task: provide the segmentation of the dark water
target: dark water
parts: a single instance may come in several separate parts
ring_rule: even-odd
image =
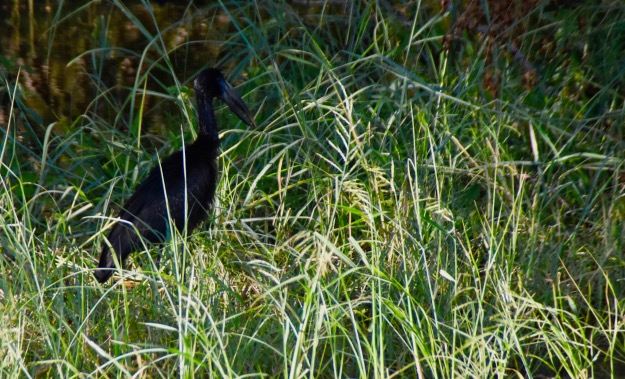
[[[110,120],[117,116],[99,113],[129,109],[123,103],[133,88],[164,92],[167,87],[175,84],[174,75],[183,83],[200,68],[217,63],[224,38],[231,28],[231,22],[224,9],[208,5],[188,5],[183,2],[163,2],[148,6],[139,3],[123,8],[107,1],[91,3],[85,6],[82,2],[14,2],[2,1],[0,11],[4,16],[0,32],[0,71],[3,87],[1,95],[0,125],[8,124],[9,89],[19,80],[24,108],[30,110],[28,117],[35,124],[46,125],[59,120],[72,120],[81,114],[93,113]],[[163,101],[147,96],[147,109]],[[148,70],[150,74],[147,84],[143,82],[143,76]],[[109,104],[98,107],[98,101]],[[96,95],[106,94],[97,100]],[[110,107],[110,102],[119,104]]]

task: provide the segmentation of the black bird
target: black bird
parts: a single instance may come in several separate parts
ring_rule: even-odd
[[[201,72],[193,82],[196,94],[199,130],[197,139],[183,150],[174,153],[157,166],[153,168],[145,180],[139,185],[120,211],[120,219],[110,232],[107,237],[120,265],[124,263],[129,255],[140,247],[142,239],[151,243],[164,242],[168,228],[168,214],[178,230],[186,228],[189,234],[206,218],[208,209],[214,197],[218,175],[217,159],[219,151],[219,143],[218,130],[213,105],[213,98],[218,97],[246,124],[252,127],[256,126],[247,107],[218,69],[210,68]],[[106,282],[116,270],[115,258],[106,242],[102,248],[98,268],[93,274],[100,283]]]

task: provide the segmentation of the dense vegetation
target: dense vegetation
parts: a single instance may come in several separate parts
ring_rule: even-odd
[[[39,42],[51,46],[49,60],[66,44],[84,45],[84,52],[47,69],[62,70],[84,85],[73,94],[88,99],[47,115],[39,114],[31,101],[56,98],[37,94],[37,79],[46,76],[6,51],[0,57],[0,121],[2,133],[0,160],[0,377],[286,377],[290,378],[619,377],[625,370],[625,182],[622,170],[625,157],[625,5],[612,1],[498,1],[435,2],[231,2],[188,5],[173,24],[158,23],[166,5],[128,7],[119,2],[71,8],[61,2],[51,13],[53,26]],[[256,114],[257,129],[247,129],[226,110],[218,112],[222,133],[221,178],[211,219],[193,236],[173,235],[167,244],[134,254],[123,280],[99,286],[90,273],[116,211],[152,166],[195,136],[196,115],[187,81],[202,67],[220,65]],[[124,28],[134,46],[121,48],[111,31]],[[60,38],[60,30],[73,28],[78,21],[80,42]]]

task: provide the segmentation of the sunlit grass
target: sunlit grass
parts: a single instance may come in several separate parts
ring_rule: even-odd
[[[567,99],[555,89],[543,109],[534,109],[521,99],[534,94],[519,85],[517,71],[501,62],[501,96],[494,100],[484,90],[479,78],[485,61],[479,52],[466,52],[476,63],[456,66],[448,53],[438,51],[443,33],[439,15],[416,13],[415,27],[401,28],[396,18],[374,4],[351,11],[361,22],[345,23],[343,14],[323,13],[311,20],[287,16],[293,11],[287,4],[241,7],[228,4],[217,7],[234,25],[217,65],[224,66],[255,113],[258,129],[244,129],[225,109],[218,112],[222,140],[221,175],[214,208],[207,223],[191,237],[173,233],[169,242],[133,254],[122,280],[98,286],[91,274],[106,232],[119,207],[154,164],[194,137],[188,126],[194,119],[182,83],[147,94],[181,106],[163,137],[143,133],[144,93],[151,69],[174,74],[165,41],[166,29],[153,34],[146,50],[132,53],[149,61],[128,92],[136,94],[119,104],[105,87],[83,117],[71,125],[50,125],[38,151],[15,138],[19,118],[11,117],[3,135],[1,159],[0,234],[0,377],[283,377],[287,378],[619,377],[624,357],[623,251],[622,143],[591,114],[585,114],[583,101]],[[600,95],[612,93],[612,123],[623,122],[622,95],[605,86]],[[4,79],[4,91],[11,94],[10,109],[23,112],[13,82]],[[139,19],[128,13],[128,19],[142,31]],[[158,62],[147,59],[155,51],[163,57]],[[116,114],[112,120],[97,114]],[[72,131],[56,133],[54,127]]]

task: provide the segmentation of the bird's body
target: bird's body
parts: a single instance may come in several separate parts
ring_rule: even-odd
[[[126,202],[119,214],[119,221],[115,224],[107,238],[121,265],[133,251],[141,247],[142,240],[150,243],[163,242],[168,235],[170,218],[178,230],[182,230],[186,227],[189,234],[206,218],[207,212],[214,197],[218,175],[217,159],[219,152],[219,141],[215,116],[212,104],[213,97],[221,98],[247,125],[254,125],[247,108],[217,69],[207,69],[202,72],[195,81],[195,87],[198,107],[199,130],[197,139],[183,150],[174,153],[154,168]],[[98,267],[94,274],[97,280],[102,283],[108,280],[116,268],[115,259],[108,245],[104,243]]]

